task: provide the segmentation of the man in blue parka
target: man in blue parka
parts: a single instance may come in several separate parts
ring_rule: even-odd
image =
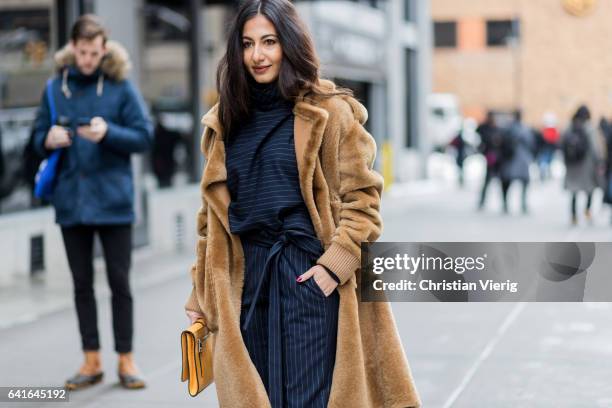
[[[94,234],[98,234],[103,248],[109,285],[111,289],[115,351],[120,354],[118,368],[120,383],[127,388],[142,388],[144,384],[132,357],[133,309],[129,278],[131,260],[134,186],[130,155],[148,150],[152,144],[152,126],[142,99],[138,92],[126,78],[130,66],[126,50],[118,44],[107,40],[106,31],[96,16],[84,15],[77,20],[71,31],[71,42],[54,55],[59,75],[49,84],[58,122],[51,124],[49,101],[44,94],[35,124],[34,148],[44,158],[56,149],[62,149],[61,160],[51,201],[55,209],[56,221],[60,226],[74,285],[74,294],[85,361],[76,375],[67,380],[66,385],[68,389],[77,389],[100,382],[103,378],[97,322],[96,302],[93,289],[93,250]]]

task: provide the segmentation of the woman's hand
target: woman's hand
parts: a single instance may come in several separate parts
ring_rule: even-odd
[[[303,282],[313,277],[316,283],[327,297],[335,290],[338,285],[338,283],[334,280],[323,266],[317,264],[301,275],[297,278],[297,282]]]
[[[194,324],[196,320],[200,319],[204,319],[204,317],[202,314],[195,311],[189,310],[185,310],[186,314],[189,319],[191,324]]]

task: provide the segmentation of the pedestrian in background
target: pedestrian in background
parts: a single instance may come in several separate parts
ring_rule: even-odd
[[[198,214],[197,263],[192,267],[193,291],[185,307],[192,321],[201,317],[214,335],[214,379],[220,406],[227,407],[414,407],[421,406],[388,302],[359,303],[357,289],[361,242],[377,240],[383,226],[379,210],[383,179],[372,167],[376,150],[375,140],[364,128],[367,110],[345,90],[319,77],[319,64],[311,37],[293,5],[287,0],[248,0],[242,4],[230,28],[226,54],[219,64],[217,82],[220,100],[202,119],[206,127],[202,139],[202,149],[208,161],[201,182],[203,204]]]
[[[578,222],[577,211],[577,197],[580,192],[584,192],[586,196],[586,203],[584,213],[586,221],[592,221],[591,207],[593,190],[600,185],[599,167],[603,158],[603,142],[590,122],[591,116],[587,106],[582,105],[576,111],[567,130],[563,133],[561,143],[566,170],[564,186],[571,194],[571,223],[575,226]]]
[[[558,145],[560,138],[560,134],[557,128],[557,119],[553,112],[546,112],[543,117],[543,125],[540,134],[537,158],[540,175],[541,180],[548,180],[551,176],[550,169],[551,163]]]
[[[448,146],[454,148],[455,160],[458,171],[458,178],[459,184],[462,188],[464,185],[464,162],[467,155],[466,148],[467,143],[463,136],[464,131],[462,126],[462,128],[450,142]]]
[[[154,144],[152,148],[151,155],[152,170],[158,181],[158,188],[167,188],[172,186],[172,181],[177,168],[177,161],[175,157],[175,152],[177,147],[182,141],[181,135],[179,131],[166,127],[163,120],[163,113],[158,111],[154,116],[155,120],[154,135]]]
[[[144,384],[133,359],[133,303],[129,279],[131,260],[134,187],[130,155],[148,150],[152,143],[152,126],[139,93],[125,77],[129,68],[129,59],[126,50],[118,44],[107,40],[107,33],[97,17],[89,14],[80,17],[72,27],[70,43],[54,55],[59,74],[51,83],[51,92],[57,116],[63,118],[61,126],[50,122],[49,104],[44,94],[35,122],[34,148],[44,158],[57,148],[63,150],[55,188],[51,200],[55,209],[56,221],[60,226],[74,285],[74,297],[85,360],[77,374],[66,381],[66,388],[73,390],[100,382],[103,376],[97,320],[93,260],[94,236],[98,235],[102,244],[108,280],[112,295],[112,308],[115,352],[119,353],[118,372],[121,385],[127,388],[143,388]]]
[[[458,170],[458,179],[460,187],[463,187],[465,182],[464,171],[464,163],[467,157],[474,152],[474,147],[476,144],[477,135],[476,134],[476,121],[472,118],[468,117],[463,120],[461,128],[455,137],[451,141],[449,145],[454,151],[455,159]]]
[[[604,196],[603,201],[607,204],[612,205],[612,124],[603,117],[600,121],[600,128],[605,144],[605,149],[606,155],[604,170],[605,168],[604,177]],[[612,217],[611,222],[612,224]]]
[[[488,187],[492,179],[499,176],[499,172],[501,161],[501,156],[502,136],[501,129],[497,126],[493,112],[488,112],[486,119],[476,130],[480,137],[480,143],[478,148],[479,152],[483,155],[486,161],[486,171],[478,206],[479,210],[484,208]]]
[[[5,171],[5,161],[3,149],[2,134],[2,129],[0,126],[0,183],[4,177]]]
[[[521,183],[522,190],[521,199],[521,210],[524,214],[528,213],[527,195],[530,178],[529,169],[534,157],[535,143],[534,136],[532,132],[527,126],[522,123],[521,112],[517,111],[509,128],[504,131],[502,141],[502,159],[500,165],[500,176],[502,184],[502,193],[503,209],[504,213],[509,213],[508,202],[508,191],[513,181],[517,181]]]

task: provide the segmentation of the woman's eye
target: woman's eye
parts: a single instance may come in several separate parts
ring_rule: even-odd
[[[270,46],[276,44],[276,41],[272,39],[267,39],[263,42],[267,45]]]
[[[243,48],[249,48],[251,46],[251,42],[243,42]]]

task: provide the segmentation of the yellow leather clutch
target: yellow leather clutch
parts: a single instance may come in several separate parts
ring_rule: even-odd
[[[188,392],[193,398],[213,382],[212,354],[213,348],[212,334],[206,327],[203,320],[199,319],[192,325],[181,333],[182,367],[181,382],[188,381]]]

